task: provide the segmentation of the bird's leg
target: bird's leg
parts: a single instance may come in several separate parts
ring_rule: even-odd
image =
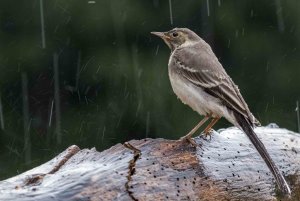
[[[221,117],[216,117],[211,120],[211,121],[204,130],[203,133],[204,133],[206,137],[211,135],[210,132],[211,132],[211,128],[217,123],[220,118]]]
[[[196,144],[191,138],[194,133],[210,118],[210,115],[208,115],[204,117],[190,132],[186,135],[180,138],[179,141],[187,140],[192,144],[195,146],[196,146]]]

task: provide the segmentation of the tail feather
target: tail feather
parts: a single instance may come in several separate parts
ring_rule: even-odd
[[[279,189],[284,193],[286,194],[290,194],[291,192],[289,187],[286,181],[281,173],[268,153],[265,147],[258,137],[254,131],[250,122],[246,120],[246,119],[243,115],[236,113],[235,112],[235,117],[238,123],[241,128],[246,134],[261,156],[274,176]]]

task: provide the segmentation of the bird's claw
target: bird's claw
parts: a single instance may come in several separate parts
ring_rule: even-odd
[[[197,147],[197,144],[193,138],[189,137],[181,137],[178,141],[182,142],[186,141],[190,143],[193,147]]]
[[[213,129],[208,129],[210,130],[204,131],[203,134],[202,132],[200,136],[204,139],[209,140],[211,140],[212,134],[214,131]]]

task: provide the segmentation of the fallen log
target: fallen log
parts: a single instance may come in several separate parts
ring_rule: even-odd
[[[38,200],[177,200],[300,200],[300,134],[280,128],[273,124],[266,127],[260,127],[255,130],[265,145],[275,162],[286,178],[292,190],[291,198],[284,197],[276,191],[276,186],[273,176],[251,143],[241,131],[234,127],[223,129],[213,133],[211,139],[196,138],[197,148],[187,143],[163,139],[153,139],[133,140],[127,143],[116,145],[102,152],[98,152],[94,149],[79,149],[75,144],[53,159],[35,168],[16,176],[0,182],[0,200],[8,201],[13,200],[31,201]]]

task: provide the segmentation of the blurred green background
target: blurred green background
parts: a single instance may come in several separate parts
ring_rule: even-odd
[[[160,38],[150,35],[150,31],[166,31],[175,27],[187,27],[195,31],[211,45],[218,58],[240,89],[255,116],[265,125],[274,122],[281,127],[297,131],[296,102],[299,98],[300,78],[300,2],[296,0],[283,1],[279,0],[260,1],[202,0],[193,1],[171,0],[151,0],[147,1],[135,0],[67,0],[51,1],[33,0],[29,1],[3,0],[0,3],[0,101],[0,179],[5,179],[47,161],[70,145],[76,144],[83,148],[95,147],[100,151],[120,142],[148,137],[176,139],[185,134],[199,121],[201,117],[179,101],[173,93],[168,79],[167,66],[170,51]],[[226,120],[222,120],[215,128],[231,126]]]

